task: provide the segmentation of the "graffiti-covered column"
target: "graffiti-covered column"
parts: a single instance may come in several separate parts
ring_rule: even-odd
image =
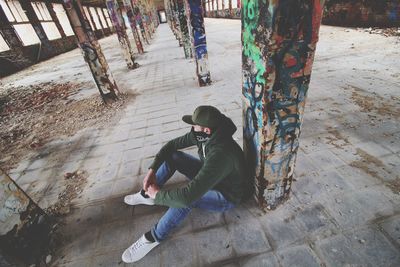
[[[244,134],[244,149],[247,161],[255,181],[255,195],[261,206],[273,209],[288,197],[291,189],[296,158],[299,145],[300,127],[303,120],[304,109],[321,19],[324,0],[296,1],[262,1],[242,0],[242,82]]]
[[[128,36],[126,30],[125,24],[120,10],[118,4],[117,0],[106,0],[106,5],[110,15],[110,18],[117,33],[118,39],[123,52],[124,58],[129,69],[137,69],[138,65],[135,61],[134,54],[132,50]]]
[[[139,36],[138,30],[137,29],[135,16],[134,16],[132,7],[131,2],[130,0],[123,0],[122,2],[124,8],[131,27],[132,34],[133,34],[137,49],[140,54],[143,54],[144,52],[143,46]]]
[[[138,0],[131,0],[134,16],[135,16],[137,23],[139,26],[142,39],[147,44],[149,44],[149,40],[148,40],[147,36],[143,22],[142,16],[138,5]]]
[[[205,29],[202,9],[201,0],[188,0],[189,8],[188,12],[189,14],[191,32],[193,40],[193,48],[195,56],[196,62],[196,73],[198,77],[198,81],[200,86],[205,86],[211,84],[210,74],[208,66],[208,55],[207,50]]]
[[[179,15],[179,21],[182,38],[183,45],[185,56],[185,58],[192,58],[192,48],[188,27],[188,21],[186,15],[184,0],[177,0],[178,9]]]
[[[84,13],[80,0],[64,0],[63,3],[69,20],[77,40],[79,46],[82,50],[85,60],[88,64],[92,74],[93,78],[102,97],[105,102],[111,99],[116,99],[117,97],[118,89],[110,71],[108,65],[95,35]]]

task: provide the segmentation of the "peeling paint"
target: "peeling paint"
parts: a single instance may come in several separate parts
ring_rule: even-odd
[[[127,35],[125,25],[119,5],[117,0],[106,0],[106,4],[108,11],[110,15],[110,18],[116,31],[120,45],[122,49],[123,55],[126,63],[129,69],[134,69],[138,67],[138,65],[135,61],[134,54],[131,47],[130,41]]]
[[[67,13],[68,18],[74,31],[78,44],[82,50],[83,55],[91,71],[93,78],[102,97],[105,102],[111,101],[117,99],[118,88],[110,72],[108,65],[97,40],[84,13],[82,6],[79,0],[64,0],[64,7]]]
[[[188,0],[189,8],[189,16],[191,28],[191,32],[193,39],[194,53],[196,61],[196,70],[198,81],[200,86],[205,86],[211,84],[211,80],[210,75],[208,64],[208,54],[207,50],[206,37],[204,25],[203,12],[201,2],[201,0]]]
[[[242,55],[243,75],[242,80],[244,131],[244,149],[249,166],[255,177],[256,197],[259,203],[270,208],[274,208],[289,195],[292,181],[297,151],[299,146],[300,130],[316,44],[318,40],[318,35],[322,12],[323,1],[318,0],[302,1],[287,1],[283,0],[270,2],[242,0]]]

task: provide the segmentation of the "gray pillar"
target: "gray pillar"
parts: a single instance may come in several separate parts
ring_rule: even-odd
[[[124,58],[129,69],[134,69],[138,67],[138,65],[135,61],[134,54],[131,47],[129,39],[127,35],[125,25],[117,0],[106,0],[106,5],[110,15],[110,18],[116,31],[118,38],[119,42],[123,52]]]
[[[103,54],[94,32],[91,28],[89,22],[84,13],[80,0],[64,0],[64,7],[76,37],[79,46],[82,50],[85,59],[91,71],[93,78],[102,97],[105,102],[109,100],[115,100],[117,97],[118,89],[110,71],[106,60]]]
[[[255,180],[255,195],[260,205],[272,209],[285,200],[289,195],[293,178],[296,157],[299,146],[300,127],[303,120],[303,114],[320,25],[324,0],[299,1],[278,1],[270,2],[242,0],[242,77],[244,135],[244,150],[249,167]]]
[[[196,62],[196,72],[198,80],[200,86],[205,86],[211,84],[210,74],[208,64],[208,57],[205,31],[201,0],[188,0],[189,8],[189,12],[190,26],[193,39],[193,43],[194,51]]]

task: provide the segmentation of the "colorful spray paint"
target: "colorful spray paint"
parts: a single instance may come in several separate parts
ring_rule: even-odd
[[[149,44],[149,39],[148,41],[147,35],[145,31],[145,28],[143,24],[142,16],[139,9],[138,4],[138,0],[131,0],[133,11],[136,21],[139,26],[140,30],[140,35],[143,41],[147,44]]]
[[[207,51],[206,38],[201,0],[188,0],[189,8],[189,16],[191,29],[191,33],[193,38],[193,49],[196,61],[196,72],[198,80],[200,86],[205,86],[211,84],[211,80],[210,75],[208,64],[208,55]]]
[[[110,18],[116,31],[120,45],[121,46],[124,58],[129,69],[134,69],[138,67],[138,65],[135,61],[134,54],[132,50],[128,36],[126,32],[126,29],[122,14],[118,4],[117,0],[106,0],[106,5],[110,15]]]
[[[131,2],[130,0],[123,0],[122,3],[127,17],[131,27],[132,34],[133,34],[137,49],[140,54],[143,54],[144,52],[143,46],[138,33],[136,21],[135,16],[134,16],[132,7]]]
[[[110,100],[114,100],[117,98],[118,88],[113,78],[96,37],[84,13],[80,0],[64,0],[63,4],[72,27],[79,46],[82,49],[83,55],[91,71],[92,76],[103,99],[106,103]]]
[[[292,0],[260,1],[242,0],[242,83],[244,131],[244,149],[247,161],[255,181],[256,198],[260,205],[273,208],[287,198],[290,192],[299,143],[300,129],[303,118],[304,109],[321,19],[324,0]]]
[[[185,57],[186,58],[191,58],[193,57],[192,52],[192,48],[191,41],[188,28],[188,22],[186,14],[186,8],[184,2],[184,0],[177,0],[178,11],[180,28],[181,32],[183,46]]]

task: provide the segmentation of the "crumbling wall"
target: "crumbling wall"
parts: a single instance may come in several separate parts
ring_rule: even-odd
[[[400,26],[400,0],[385,0],[387,1],[379,0],[326,0],[324,15],[322,20],[323,24],[342,26],[369,27],[391,27]]]
[[[37,264],[44,261],[44,259],[48,254],[51,237],[55,222],[40,208],[25,193],[9,176],[0,169],[0,250],[2,267],[4,263],[28,266],[32,264]]]

